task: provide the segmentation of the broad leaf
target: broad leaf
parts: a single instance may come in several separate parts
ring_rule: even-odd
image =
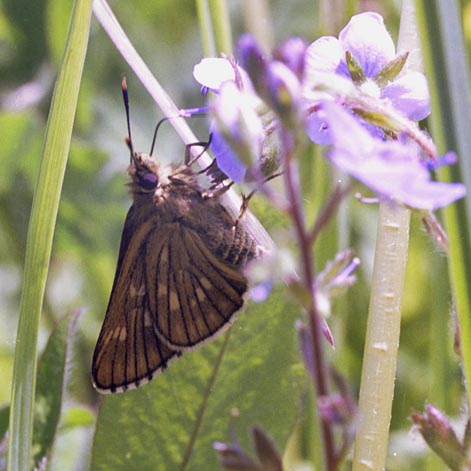
[[[220,469],[212,446],[213,442],[227,440],[231,421],[229,412],[236,407],[240,416],[234,426],[241,444],[245,449],[250,449],[248,429],[251,424],[260,424],[273,437],[278,447],[283,448],[295,422],[300,385],[304,383],[304,375],[299,363],[294,326],[296,311],[276,293],[264,305],[252,305],[236,322],[232,329],[230,341],[206,406],[199,431],[188,462],[187,470]],[[111,469],[116,471],[134,469],[159,471],[179,469],[187,451],[212,370],[224,339],[219,339],[198,351],[185,354],[149,384],[133,391],[105,397],[98,419],[93,452],[92,467],[95,471]]]

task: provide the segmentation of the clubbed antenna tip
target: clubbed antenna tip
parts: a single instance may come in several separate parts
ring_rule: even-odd
[[[125,75],[124,77],[123,75],[121,84],[124,104],[126,112],[126,116],[128,132],[128,136],[126,139],[126,143],[130,151],[130,159],[132,163],[134,153],[132,141],[130,119],[129,102],[127,84]]]

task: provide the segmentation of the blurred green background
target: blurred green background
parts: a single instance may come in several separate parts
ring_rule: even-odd
[[[120,87],[122,74],[127,76],[130,98],[134,145],[139,150],[148,150],[155,125],[162,115],[95,19],[93,19],[73,137],[57,224],[41,329],[40,345],[42,349],[53,327],[64,314],[75,308],[85,309],[80,321],[80,340],[73,366],[75,395],[82,404],[95,408],[98,398],[89,381],[91,356],[106,308],[113,278],[122,226],[130,202],[125,185],[128,154],[124,139],[127,132]],[[71,0],[3,0],[0,9],[0,212],[0,405],[9,403],[17,321],[28,220],[52,89],[60,61],[72,4]],[[434,397],[428,366],[431,356],[439,356],[448,384],[448,396],[433,401],[451,415],[459,414],[462,392],[461,377],[453,346],[454,335],[453,308],[447,277],[446,260],[435,249],[417,219],[413,220],[393,419],[393,435],[391,465],[390,469],[403,469],[400,460],[408,449],[409,414]],[[199,106],[205,102],[192,75],[192,67],[204,56],[194,2],[189,0],[137,0],[133,2],[110,1],[110,5],[136,48],[167,91],[180,108]],[[374,246],[376,208],[363,206],[351,199],[347,205],[349,227],[338,236],[342,243],[353,247],[362,259],[358,282],[348,294],[339,300],[330,323],[336,340],[336,350],[329,353],[331,360],[349,380],[356,396],[360,376],[369,283]],[[398,30],[399,1],[330,2],[268,0],[274,43],[288,36],[299,35],[310,42],[327,32],[336,36],[356,8],[380,11],[393,35]],[[162,128],[157,143],[157,157],[169,161],[182,161],[185,149],[169,125]],[[229,1],[233,38],[250,28],[251,1]],[[252,207],[270,232],[279,218],[262,199],[256,199]],[[207,139],[207,121],[196,117],[189,122],[201,140]],[[324,238],[316,247],[320,260],[329,259],[336,251]],[[465,30],[469,36],[471,29],[471,8],[469,2],[462,2]],[[409,452],[417,453],[415,444]]]

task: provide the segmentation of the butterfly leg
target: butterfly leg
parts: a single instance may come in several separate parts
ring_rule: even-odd
[[[222,195],[228,191],[234,184],[234,183],[235,182],[231,181],[229,183],[224,185],[220,186],[213,185],[208,191],[206,191],[202,194],[203,198],[208,199],[216,198]]]
[[[249,203],[251,199],[257,191],[257,189],[253,189],[248,195],[242,195],[242,199],[243,199],[239,214],[235,222],[235,226],[238,224],[244,215],[248,208]],[[264,179],[262,183],[263,184],[269,181],[274,178],[278,177],[283,173],[281,172],[274,174]]]
[[[202,141],[189,144],[186,145],[185,150],[185,164],[188,166],[192,166],[194,162],[196,162],[201,156],[204,153],[208,150],[211,143],[212,138],[212,134],[210,134],[209,137],[208,141]],[[191,155],[191,148],[197,146],[204,148],[203,149],[200,154],[199,154],[195,157],[192,160]]]
[[[239,214],[233,226],[237,226],[241,220],[248,208],[250,200],[254,195],[256,192],[256,190],[252,190],[248,195],[242,195],[242,203],[239,212]]]

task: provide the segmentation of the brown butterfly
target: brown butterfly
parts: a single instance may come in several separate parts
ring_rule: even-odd
[[[200,185],[190,163],[178,166],[163,167],[147,154],[134,152],[131,139],[126,82],[123,78],[123,93],[126,109],[129,137],[127,141],[131,152],[131,161],[128,171],[131,178],[130,186],[133,203],[127,215],[123,231],[116,273],[104,322],[98,339],[93,358],[92,375],[95,388],[102,393],[122,392],[146,383],[162,371],[183,352],[194,349],[219,335],[229,328],[234,320],[234,314],[243,306],[243,296],[247,289],[247,281],[242,272],[243,266],[257,255],[257,244],[219,202],[218,192],[209,192]]]

